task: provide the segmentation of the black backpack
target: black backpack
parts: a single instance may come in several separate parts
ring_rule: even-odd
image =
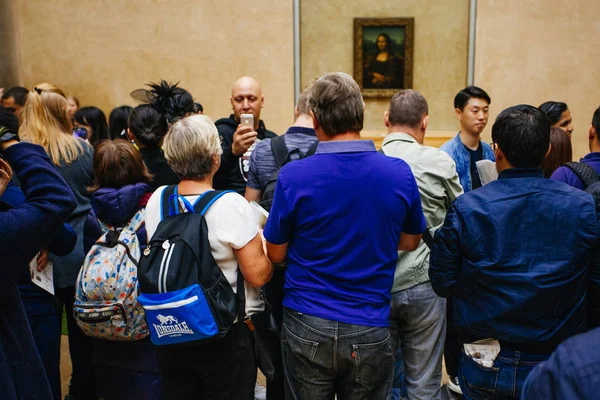
[[[596,203],[596,208],[600,210],[600,175],[589,165],[583,162],[571,162],[564,165],[572,170],[580,179],[584,185],[584,190],[589,193],[593,196]]]
[[[169,186],[163,190],[161,201],[162,220],[139,261],[138,276],[141,293],[138,300],[144,308],[153,343],[157,345],[166,345],[189,342],[204,341],[224,337],[232,326],[236,316],[239,321],[244,321],[245,311],[244,279],[238,267],[237,292],[240,296],[235,294],[230,284],[217,264],[211,252],[206,221],[203,215],[218,198],[229,191],[210,191],[201,196],[193,206],[184,199],[188,212],[179,212],[179,198],[176,186]]]
[[[305,155],[299,149],[295,149],[289,152],[285,142],[284,135],[271,139],[270,142],[271,150],[274,156],[276,165],[276,169],[270,177],[265,186],[263,192],[260,204],[266,211],[270,211],[272,205],[276,183],[278,179],[278,175],[281,168],[286,164],[291,161],[305,158],[314,154],[318,146],[318,141],[316,141],[309,149]],[[297,158],[293,158],[291,157],[297,153]]]

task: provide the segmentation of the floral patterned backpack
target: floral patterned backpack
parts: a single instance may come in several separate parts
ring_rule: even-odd
[[[117,228],[100,223],[104,234],[91,248],[86,257],[76,282],[75,302],[73,312],[78,325],[86,335],[110,340],[133,341],[145,338],[149,333],[143,309],[138,302],[139,286],[137,276],[137,267],[141,254],[140,245],[136,232],[144,225],[145,215],[145,207],[137,212],[124,228]]]

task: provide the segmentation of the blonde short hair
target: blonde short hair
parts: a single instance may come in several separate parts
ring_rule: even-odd
[[[173,124],[164,139],[163,146],[164,153],[168,163],[171,168],[181,180],[196,180],[203,179],[210,174],[213,164],[213,156],[221,157],[222,151],[220,141],[217,129],[212,120],[208,117],[204,115],[193,115],[177,121]]]

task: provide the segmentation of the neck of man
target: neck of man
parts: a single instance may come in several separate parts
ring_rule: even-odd
[[[404,133],[409,135],[413,137],[419,144],[423,144],[425,132],[424,132],[417,128],[408,127],[408,126],[395,125],[388,127],[388,134],[395,133]]]
[[[600,140],[599,140],[595,138],[590,141],[590,147],[589,145],[590,151],[590,152],[594,153],[596,152],[600,152]]]
[[[463,144],[468,148],[472,150],[476,150],[479,146],[480,138],[480,134],[474,134],[468,133],[462,129],[461,129],[460,133],[459,131],[460,138]]]
[[[301,127],[313,129],[314,128],[313,121],[310,115],[302,114],[297,117],[297,118],[293,126],[297,127]]]
[[[360,133],[358,132],[348,132],[337,134],[334,136],[328,136],[321,131],[321,132],[317,131],[317,136],[319,140],[323,142],[328,141],[344,141],[361,140]]]

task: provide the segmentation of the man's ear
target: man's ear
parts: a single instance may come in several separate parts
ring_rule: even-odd
[[[552,147],[552,146],[550,143],[547,151],[547,153],[546,153],[544,158],[548,157],[549,153],[550,154]]]
[[[597,139],[598,135],[598,134],[594,126],[592,125],[590,125],[589,132],[589,140],[593,140]]]
[[[421,125],[421,131],[425,132],[427,128],[428,124],[429,117],[427,114],[423,119]]]
[[[455,115],[456,115],[458,119],[462,121],[462,110],[458,109],[460,108],[455,108]]]
[[[133,140],[134,140],[134,136],[129,128],[127,128],[126,132],[127,136],[130,141]]]
[[[496,144],[495,144],[493,149],[495,157],[497,162],[500,160],[504,160],[505,158],[505,157],[502,151],[498,145]]]
[[[311,109],[309,112],[313,122],[313,127],[316,132],[320,127],[320,125],[317,120],[315,116],[313,111]]]
[[[234,107],[234,101],[232,97],[230,97],[230,101],[232,109],[233,111]]]
[[[386,111],[384,113],[384,122],[385,126],[389,128],[390,127],[389,118],[389,113],[390,112]]]
[[[265,107],[264,106],[264,95],[261,95],[261,108]]]
[[[295,118],[296,120],[299,116],[298,108],[296,107],[295,106],[294,111]]]

